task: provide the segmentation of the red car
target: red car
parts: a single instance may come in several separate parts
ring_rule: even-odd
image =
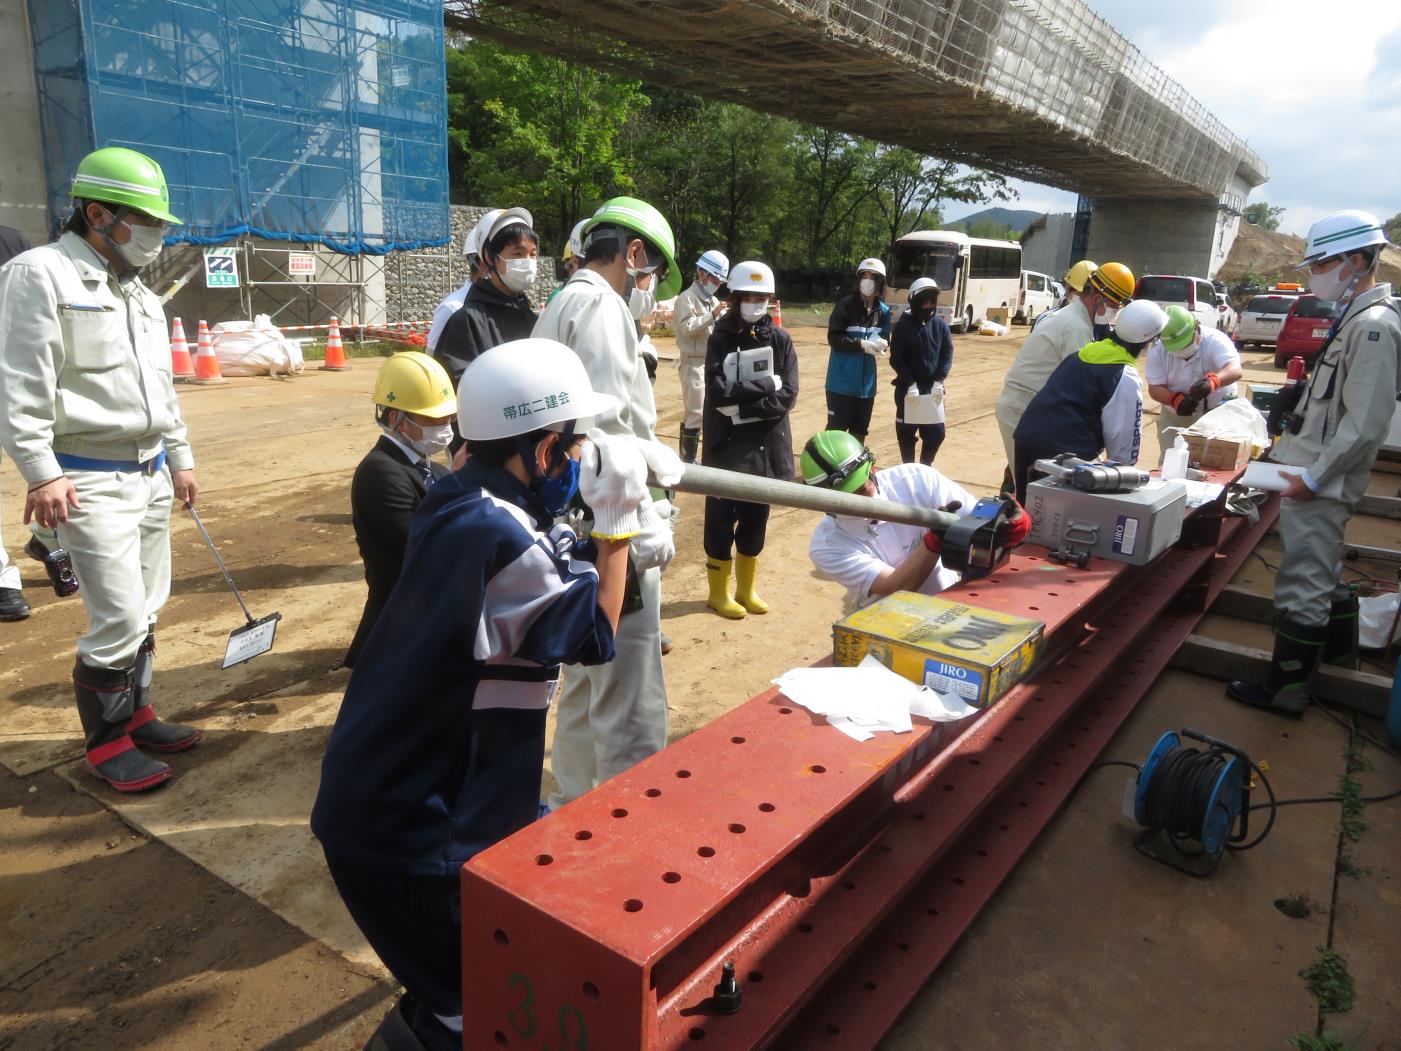
[[[1284,368],[1293,356],[1302,356],[1307,364],[1311,364],[1320,349],[1337,314],[1336,304],[1332,301],[1320,300],[1315,295],[1307,294],[1299,297],[1289,311],[1278,332],[1274,360],[1275,367]]]

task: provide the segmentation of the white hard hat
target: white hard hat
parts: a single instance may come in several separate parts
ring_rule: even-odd
[[[1119,313],[1115,322],[1115,334],[1124,342],[1134,344],[1147,343],[1159,338],[1168,321],[1168,316],[1158,304],[1150,300],[1135,300],[1123,308]]]
[[[865,271],[873,272],[877,274],[884,280],[886,277],[886,269],[883,261],[878,258],[870,257],[862,260],[856,268],[858,273]]]
[[[696,264],[698,268],[723,281],[727,278],[730,267],[728,258],[720,251],[712,249],[705,252],[701,255]]]
[[[1297,269],[1303,269],[1321,260],[1358,251],[1369,247],[1388,243],[1383,226],[1375,215],[1361,210],[1343,210],[1328,215],[1314,223],[1309,229],[1305,250],[1305,255]]]
[[[728,284],[731,292],[750,292],[775,294],[775,281],[772,269],[765,263],[758,261],[743,261],[734,265],[729,272]]]
[[[480,254],[481,248],[485,240],[483,234],[492,224],[497,216],[501,214],[502,209],[491,209],[481,215],[469,235],[464,250],[464,256],[475,256]]]
[[[530,211],[520,206],[504,209],[498,209],[488,214],[490,222],[486,222],[487,216],[477,225],[478,234],[477,251],[479,255],[483,252],[493,237],[508,226],[519,223],[533,228],[533,217]]]
[[[919,277],[911,285],[908,292],[908,299],[911,303],[921,293],[932,290],[937,294],[940,290],[939,285],[933,278],[927,277]]]
[[[528,433],[541,428],[560,430],[571,421],[577,421],[576,430],[583,431],[589,420],[616,407],[617,398],[593,390],[581,359],[567,346],[555,340],[533,337],[502,343],[486,351],[469,363],[459,382],[457,396],[459,431],[468,442],[494,440]]]
[[[584,253],[582,243],[582,231],[588,220],[587,216],[575,224],[570,233],[566,246],[563,258],[568,259],[573,258],[582,261]]]

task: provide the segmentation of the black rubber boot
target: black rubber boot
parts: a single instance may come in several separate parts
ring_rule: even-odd
[[[194,727],[166,722],[157,718],[151,706],[151,686],[155,645],[154,632],[146,637],[138,651],[133,680],[134,692],[134,710],[126,729],[136,745],[147,750],[168,753],[180,752],[194,746],[202,736],[202,732]]]
[[[1240,680],[1229,682],[1226,693],[1233,700],[1282,715],[1297,718],[1301,717],[1309,702],[1308,684],[1323,651],[1328,629],[1295,624],[1284,617],[1276,624],[1274,651],[1268,676],[1264,682]]]
[[[426,1051],[425,1046],[419,1039],[411,1027],[405,1015],[407,994],[399,999],[385,1016],[365,1047],[364,1051]]]
[[[682,427],[679,445],[681,459],[687,463],[696,463],[701,435],[700,429]]]
[[[28,618],[31,613],[31,608],[19,589],[7,588],[0,588],[0,621],[18,621]]]
[[[75,697],[84,732],[88,769],[119,791],[130,792],[142,791],[158,785],[172,777],[168,765],[152,759],[138,751],[127,730],[134,698],[133,669],[104,669],[91,667],[78,660],[74,670]]]
[[[1323,663],[1350,669],[1360,668],[1359,623],[1360,604],[1357,596],[1348,599],[1332,602],[1326,640],[1321,659]]]

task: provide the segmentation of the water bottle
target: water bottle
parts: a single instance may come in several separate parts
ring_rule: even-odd
[[[1189,449],[1184,439],[1179,433],[1172,448],[1165,453],[1160,477],[1164,479],[1185,479],[1189,462]]]

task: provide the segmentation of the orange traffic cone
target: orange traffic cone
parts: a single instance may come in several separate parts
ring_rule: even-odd
[[[327,341],[324,365],[320,366],[320,371],[342,371],[350,369],[345,354],[337,318],[333,317],[331,321]]]
[[[782,322],[781,301],[775,298],[773,307],[771,311],[772,323],[778,327],[782,327]]]
[[[195,375],[191,382],[203,385],[221,384],[227,382],[222,376],[217,357],[215,353],[207,324],[204,320],[199,320],[198,341],[195,363]]]
[[[195,379],[195,370],[191,357],[181,318],[175,317],[173,321],[171,344],[171,351],[173,378],[180,383]]]

